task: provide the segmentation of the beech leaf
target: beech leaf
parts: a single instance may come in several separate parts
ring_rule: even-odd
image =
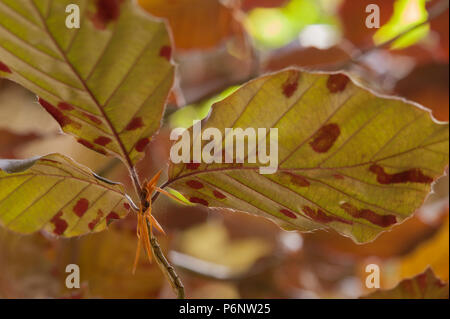
[[[91,232],[97,232],[105,229],[110,222],[125,216],[130,208],[127,197],[124,193],[122,185],[98,177],[89,170],[70,159],[60,154],[51,154],[46,156],[22,160],[0,160],[0,224],[11,230],[21,233],[29,234],[40,230],[44,230],[59,236],[69,237],[76,236]]]
[[[236,163],[236,156],[233,163],[182,163],[170,165],[168,185],[180,192],[192,202],[212,207],[226,207],[270,218],[285,228],[307,231],[325,227],[330,227],[358,242],[367,242],[372,240],[381,232],[409,217],[420,206],[431,189],[432,182],[442,174],[448,162],[448,124],[436,122],[424,108],[397,98],[379,96],[355,84],[344,74],[317,74],[302,72],[296,69],[290,69],[267,75],[250,82],[225,99],[213,105],[210,115],[202,122],[202,132],[209,128],[218,128],[222,134],[222,147],[225,139],[225,128],[267,128],[278,128],[278,170],[273,174],[259,174],[259,168],[268,164]],[[202,140],[202,148],[211,140]],[[192,126],[189,130],[191,137],[193,132]]]
[[[64,131],[75,136],[82,145],[104,154],[108,153],[120,157],[130,168],[140,158],[151,137],[159,128],[167,97],[174,79],[174,68],[171,62],[170,38],[164,22],[153,19],[130,0],[121,1],[65,0],[0,0],[0,75],[20,84],[38,95],[40,104],[58,121]],[[66,28],[66,19],[69,15],[65,10],[70,3],[80,7],[80,28]]]

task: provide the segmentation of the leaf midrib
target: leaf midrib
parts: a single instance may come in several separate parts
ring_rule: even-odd
[[[32,4],[40,19],[44,26],[44,30],[63,58],[65,63],[66,63],[74,74],[78,79],[84,88],[91,98],[98,109],[112,133],[121,151],[127,167],[131,169],[133,166],[133,164],[130,157],[129,157],[125,147],[120,138],[117,131],[116,131],[109,118],[103,109],[103,108],[84,80],[81,76],[72,65],[64,51],[57,42],[49,30],[46,22],[44,18],[39,10],[33,0],[29,0]],[[52,3],[52,0],[48,1]]]

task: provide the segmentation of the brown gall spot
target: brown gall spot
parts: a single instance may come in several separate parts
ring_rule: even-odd
[[[82,113],[82,115],[89,119],[92,122],[98,125],[101,125],[102,123],[102,121],[100,119],[93,115],[86,113]]]
[[[383,184],[387,184],[408,183],[406,182],[429,184],[433,182],[433,178],[425,175],[423,173],[420,169],[415,168],[401,172],[393,174],[389,174],[385,172],[384,168],[378,165],[374,164],[374,165],[370,166],[369,171],[377,175],[377,179],[378,183]]]
[[[142,152],[144,151],[146,147],[149,143],[150,142],[148,138],[143,138],[137,142],[135,148],[138,152]]]
[[[164,45],[166,46],[161,47],[160,51],[159,52],[159,56],[163,57],[169,61],[170,61],[171,57],[172,50],[170,46]]]
[[[196,180],[190,180],[185,183],[190,187],[194,189],[200,189],[204,187],[204,185],[200,182]]]
[[[346,87],[349,81],[349,79],[346,75],[342,74],[334,74],[329,76],[327,83],[327,87],[331,93],[333,93],[342,92]]]
[[[393,215],[380,215],[368,209],[358,209],[352,205],[348,203],[344,203],[339,206],[343,209],[350,215],[355,218],[359,218],[364,219],[370,222],[375,225],[382,227],[387,227],[397,223],[396,217]]]
[[[130,206],[128,203],[124,203],[123,206],[125,209],[130,210],[131,207]]]
[[[282,86],[283,92],[286,98],[289,98],[294,94],[298,87],[298,83],[300,75],[300,73],[296,71],[290,73],[286,81],[285,81]]]
[[[42,107],[43,106],[50,115],[63,127],[70,124],[74,124],[74,123],[68,116],[64,115],[61,111],[45,100],[41,98],[37,98]]]
[[[87,210],[89,206],[89,202],[86,198],[82,198],[80,199],[79,199],[73,209],[73,211],[78,217],[82,217],[85,213]]]
[[[317,211],[312,208],[308,206],[304,206],[303,209],[304,213],[310,218],[315,221],[320,223],[339,222],[351,225],[353,223],[352,222],[336,216],[332,216],[328,215],[320,209],[317,209]]]
[[[209,206],[209,204],[206,200],[196,197],[191,197],[190,200],[191,203],[197,203],[205,206]]]
[[[286,209],[281,209],[280,212],[281,213],[286,216],[293,219],[296,219],[297,217],[293,212]]]
[[[77,138],[77,142],[91,149],[95,149],[94,145],[88,141],[84,139],[79,138],[78,140]]]
[[[89,223],[88,226],[91,231],[94,230],[94,229],[97,225],[100,220],[103,216],[103,212],[99,209],[97,213],[96,218]]]
[[[310,186],[310,182],[304,177],[303,176],[291,173],[286,173],[290,178],[290,182],[295,185],[302,187],[306,187]]]
[[[226,196],[220,192],[216,190],[214,190],[213,192],[214,196],[218,199],[222,199],[221,200],[226,198]]]
[[[136,117],[131,120],[125,128],[125,130],[130,131],[131,131],[135,130],[144,126],[144,125],[143,121],[141,117]]]
[[[186,163],[186,168],[191,170],[195,170],[199,168],[200,164],[201,163]]]
[[[101,136],[99,137],[97,137],[94,141],[94,143],[99,144],[97,145],[105,146],[111,142],[112,141],[109,137]]]
[[[60,212],[55,215],[50,221],[50,222],[54,224],[55,227],[54,228],[53,233],[60,236],[61,235],[64,233],[68,226],[68,223],[63,219],[61,217],[63,213],[61,210]]]
[[[58,105],[58,108],[64,111],[70,111],[74,110],[74,107],[68,103],[64,102],[60,102]]]
[[[91,20],[96,28],[102,30],[106,28],[107,24],[118,19],[120,15],[120,5],[124,0],[96,0],[96,12],[92,17],[91,15]]]
[[[12,73],[12,72],[8,66],[2,62],[0,60],[0,71],[3,72],[8,73]]]
[[[334,123],[331,123],[321,127],[313,137],[311,142],[309,143],[313,150],[318,153],[324,153],[328,151],[334,144],[340,134],[340,129],[338,125]]]
[[[112,211],[106,216],[106,224],[109,225],[113,220],[117,220],[121,218],[119,216],[116,212]]]

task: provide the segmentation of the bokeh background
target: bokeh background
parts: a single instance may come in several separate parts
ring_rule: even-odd
[[[150,14],[167,19],[173,34],[175,60],[177,64],[177,82],[170,97],[163,127],[146,150],[146,156],[137,167],[142,179],[148,178],[166,165],[170,147],[168,135],[173,127],[189,127],[193,120],[205,117],[213,103],[232,93],[239,85],[262,74],[295,65],[306,69],[330,71],[344,69],[360,82],[381,93],[397,95],[417,102],[431,109],[435,118],[442,121],[449,121],[449,24],[448,1],[399,0],[138,0],[139,4]],[[154,214],[167,232],[167,236],[158,236],[163,248],[183,279],[188,297],[196,298],[357,298],[371,292],[364,286],[366,264],[376,263],[381,267],[381,288],[392,288],[400,281],[420,273],[430,265],[438,278],[448,282],[449,272],[449,230],[448,207],[449,186],[448,173],[436,183],[434,192],[412,218],[383,234],[371,244],[359,245],[331,230],[305,234],[283,231],[270,221],[244,214],[181,205],[161,196],[154,205]],[[142,256],[135,275],[131,274],[136,244],[136,216],[130,214],[126,219],[112,223],[107,231],[72,239],[57,239],[46,233],[22,236],[0,228],[0,298],[173,298],[174,294],[157,267]],[[35,95],[13,83],[0,78],[0,158],[23,158],[57,152],[70,156],[106,178],[123,182],[130,190],[131,185],[126,171],[117,160],[100,155],[76,143],[74,139],[62,134],[56,122],[37,104]],[[65,266],[70,263],[79,264],[81,271],[82,289],[70,290],[65,288]],[[380,9],[380,29],[370,29],[365,26],[367,4],[377,4]]]

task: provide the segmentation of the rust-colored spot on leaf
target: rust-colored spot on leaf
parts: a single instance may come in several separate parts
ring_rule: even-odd
[[[324,153],[328,151],[334,144],[340,134],[340,129],[338,125],[334,123],[330,123],[321,127],[313,137],[312,141],[309,143],[315,152]]]
[[[94,141],[94,143],[99,144],[97,145],[105,146],[112,141],[111,138],[103,136],[99,136],[101,137],[97,137]]]
[[[135,148],[138,152],[142,152],[146,149],[145,148],[149,143],[150,142],[148,138],[143,138],[137,142]]]
[[[377,179],[378,183],[383,184],[393,184],[410,182],[415,183],[420,183],[429,184],[433,182],[433,178],[430,177],[423,174],[421,170],[416,168],[411,169],[397,173],[393,174],[389,174],[385,172],[384,168],[378,165],[374,164],[375,165],[370,166],[369,170],[373,173],[377,175]]]
[[[93,144],[86,140],[81,138],[77,139],[77,142],[91,149],[95,149]]]
[[[70,111],[74,110],[74,107],[68,103],[64,102],[60,102],[58,105],[58,108],[65,111]]]
[[[310,182],[304,177],[300,175],[292,173],[285,173],[290,176],[290,182],[294,184],[301,187],[306,187],[310,186]]]
[[[2,62],[0,60],[0,71],[7,73],[12,73],[12,72],[8,66]]]
[[[206,200],[196,197],[191,197],[190,200],[191,203],[197,203],[205,206],[209,206],[209,204]]]
[[[119,215],[116,212],[112,211],[106,216],[106,224],[108,225],[114,220],[120,219]]]
[[[94,229],[97,225],[100,220],[103,216],[103,212],[99,209],[96,216],[94,220],[91,221],[88,225],[88,226],[91,231],[94,230]]]
[[[159,56],[166,58],[169,62],[170,61],[172,50],[170,46],[164,45],[166,46],[161,47],[160,51],[159,52]]]
[[[131,208],[129,204],[128,203],[124,203],[123,206],[125,209],[129,210]]]
[[[190,180],[185,183],[190,187],[194,189],[200,189],[204,187],[204,185],[200,182],[196,180]]]
[[[135,130],[144,126],[144,125],[143,121],[141,117],[136,117],[131,120],[125,128],[125,130],[130,131],[131,131]]]
[[[327,81],[327,87],[331,93],[335,93],[343,91],[346,87],[349,81],[349,79],[346,75],[342,74],[332,74],[334,75],[330,75]]]
[[[287,99],[288,98],[290,97],[294,94],[298,87],[298,83],[300,75],[299,71],[295,71],[290,73],[286,81],[282,84],[283,93]]]
[[[64,115],[61,111],[45,100],[41,98],[38,98],[39,103],[43,106],[50,115],[63,127],[70,124],[74,124],[74,123],[68,116]]]
[[[280,212],[281,213],[286,216],[293,219],[296,219],[297,217],[292,211],[285,209],[281,209]]]
[[[355,218],[361,218],[366,220],[378,226],[383,227],[387,227],[396,223],[397,223],[396,217],[393,215],[380,215],[368,209],[358,209],[349,203],[344,203],[339,206],[342,208],[350,215]]]
[[[79,199],[73,209],[74,213],[79,217],[82,217],[85,213],[87,210],[89,206],[89,202],[86,198],[82,198],[80,199]]]
[[[333,177],[338,180],[340,180],[344,179],[344,176],[339,174],[334,174]]]
[[[199,168],[200,164],[201,163],[186,163],[186,168],[191,170],[195,170]]]
[[[114,21],[118,19],[120,15],[120,5],[124,0],[97,0],[96,5],[96,13],[90,18],[96,28],[101,30],[105,29],[109,22]]]
[[[320,223],[339,222],[352,225],[352,222],[336,216],[332,216],[328,215],[320,209],[317,209],[317,211],[312,208],[308,206],[304,206],[303,209],[304,213],[313,220]]]
[[[93,115],[86,113],[83,112],[82,114],[92,122],[98,125],[101,125],[102,123],[102,121],[100,119]]]
[[[224,194],[216,190],[214,190],[213,193],[216,198],[221,199],[225,199],[226,197]]]
[[[64,233],[68,226],[68,223],[63,219],[61,217],[63,213],[61,210],[60,212],[55,215],[50,221],[50,222],[54,224],[55,228],[54,227],[53,233],[57,235],[61,235]]]

